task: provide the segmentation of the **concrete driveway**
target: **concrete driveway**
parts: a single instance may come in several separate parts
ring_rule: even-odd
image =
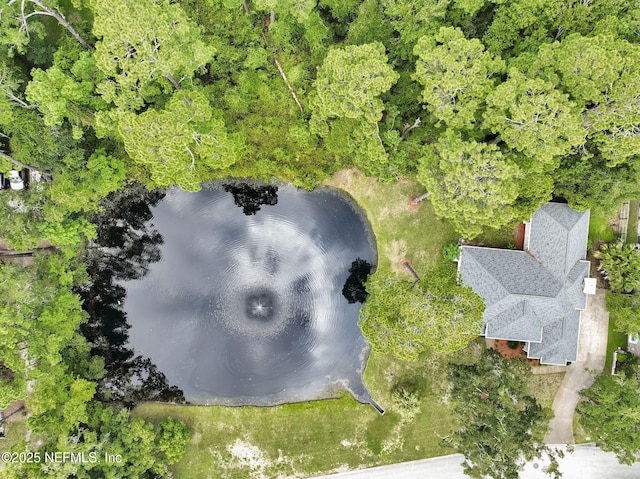
[[[582,314],[578,347],[578,361],[571,364],[568,368],[560,388],[554,399],[553,405],[554,417],[550,422],[550,429],[545,439],[546,444],[573,444],[573,418],[576,406],[579,400],[579,391],[588,388],[593,384],[594,374],[602,371],[605,364],[609,316],[604,303],[605,289],[598,289],[595,295],[588,296],[586,309]]]

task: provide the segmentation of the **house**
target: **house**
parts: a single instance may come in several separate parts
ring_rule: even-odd
[[[595,280],[589,277],[590,263],[585,261],[590,212],[578,212],[561,203],[547,203],[536,211],[525,225],[524,251],[470,246],[462,246],[458,267],[462,281],[484,299],[486,306],[482,333],[486,338],[525,342],[524,349],[530,359],[539,359],[541,364],[564,365],[577,359],[577,353],[581,313],[586,308],[586,294],[595,294]]]

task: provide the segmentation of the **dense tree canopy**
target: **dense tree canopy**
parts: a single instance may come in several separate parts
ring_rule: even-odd
[[[333,133],[333,138],[328,143],[330,149],[340,155],[355,156],[355,163],[369,173],[383,173],[385,169],[386,155],[378,124],[383,115],[383,102],[379,99],[379,95],[389,90],[398,79],[398,75],[388,63],[383,45],[377,42],[358,46],[348,46],[343,49],[331,49],[318,70],[315,82],[316,95],[313,101],[313,111],[311,119],[312,129],[322,137],[326,137]]]
[[[494,90],[498,78],[505,68],[504,61],[486,52],[481,42],[477,39],[466,39],[461,30],[442,26],[437,35],[421,37],[413,51],[419,58],[416,64],[416,78],[424,87],[422,94],[422,101],[435,117],[451,128],[473,130],[474,126],[480,119],[480,113],[488,95]]]
[[[174,88],[181,89],[180,83],[192,78],[195,71],[202,68],[212,59],[216,48],[205,43],[196,24],[190,21],[179,4],[166,1],[135,1],[91,0],[90,5],[94,16],[93,31],[97,38],[95,56],[97,67],[108,77],[97,87],[106,101],[115,103],[120,109],[135,110],[143,106],[143,102],[158,95],[157,87],[163,88],[165,92]]]
[[[640,294],[621,294],[608,291],[605,299],[610,321],[612,321],[615,330],[626,334],[638,335],[640,332]]]
[[[426,274],[424,279],[416,283],[406,280],[401,280],[383,273],[375,273],[367,282],[366,289],[369,296],[361,313],[361,325],[364,334],[374,349],[384,352],[390,352],[402,359],[415,360],[424,352],[444,353],[457,351],[464,348],[470,340],[479,334],[481,328],[484,305],[481,298],[468,287],[458,284],[455,271],[451,271],[450,265],[442,265]]]
[[[463,464],[464,472],[471,477],[479,479],[517,479],[526,462],[547,455],[552,457],[542,442],[552,413],[539,405],[529,391],[526,381],[527,376],[531,374],[528,364],[522,359],[504,359],[496,350],[485,350],[478,361],[473,364],[451,364],[449,374],[455,411],[460,416],[461,428],[446,440],[465,456]]]
[[[223,121],[211,107],[205,96],[197,92],[180,91],[173,94],[162,111],[158,111],[152,108],[138,115],[131,112],[123,112],[118,122],[118,131],[124,142],[125,149],[136,164],[148,171],[149,185],[153,187],[162,187],[177,184],[185,190],[194,191],[200,188],[199,184],[207,175],[207,170],[223,169],[235,163],[239,155],[240,143],[227,134]]]
[[[333,2],[233,2],[192,0],[180,2],[134,2],[92,0],[81,6],[52,1],[25,0],[23,9],[14,1],[2,12],[3,37],[0,113],[5,151],[15,161],[54,168],[67,149],[105,147],[100,141],[115,142],[128,175],[154,188],[176,183],[193,191],[202,180],[229,175],[282,178],[310,188],[337,168],[355,166],[386,181],[416,170],[427,188],[461,172],[462,164],[441,161],[441,168],[425,168],[422,158],[447,151],[432,145],[454,130],[464,142],[500,157],[487,206],[502,218],[496,224],[469,209],[466,215],[440,214],[455,220],[459,232],[472,237],[479,229],[523,220],[555,193],[577,207],[611,210],[623,194],[637,185],[640,118],[637,93],[640,89],[640,52],[634,28],[640,21],[640,9],[612,1],[531,4],[523,0],[501,2],[449,1],[420,5],[404,0]],[[179,90],[199,108],[179,136],[170,134],[182,125],[174,96]],[[478,197],[477,183],[460,184],[461,199]],[[202,138],[203,131],[219,140],[214,151]],[[435,188],[432,201],[439,203],[440,192]],[[147,136],[133,137],[142,130]]]
[[[438,214],[449,219],[459,232],[465,236],[472,237],[480,233],[484,225],[490,224],[499,227],[509,223],[514,217],[512,206],[518,194],[518,183],[522,175],[517,165],[505,158],[496,145],[477,142],[473,140],[462,141],[456,133],[447,131],[438,143],[426,149],[426,155],[421,160],[418,170],[418,178],[426,187],[429,192],[429,198]]]
[[[580,415],[580,424],[584,429],[598,444],[603,450],[614,452],[621,463],[630,465],[640,460],[640,436],[637,432],[640,428],[640,376],[637,364],[630,374],[623,373],[617,377],[605,373],[598,376],[591,388],[584,390],[581,394],[584,400],[578,406],[577,410]]]

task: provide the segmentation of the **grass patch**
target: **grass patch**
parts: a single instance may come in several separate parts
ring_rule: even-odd
[[[350,395],[332,400],[315,401],[264,408],[254,407],[222,407],[180,406],[156,403],[140,404],[132,414],[157,422],[169,416],[185,420],[193,435],[182,460],[172,468],[175,479],[301,477],[437,456],[454,452],[442,444],[440,438],[458,427],[452,412],[447,404],[444,357],[428,357],[418,362],[406,363],[388,355],[371,353],[363,378],[374,398],[387,412],[381,417],[371,406],[357,403]],[[417,208],[410,205],[410,197],[422,193],[425,188],[411,178],[392,183],[380,183],[354,170],[338,172],[327,185],[343,189],[364,209],[376,236],[380,270],[401,272],[400,261],[405,258],[410,260],[418,274],[426,274],[440,258],[443,246],[459,239],[449,222],[437,218],[430,203],[424,200]],[[400,386],[412,390],[420,398],[420,410],[412,417],[393,409],[392,392]]]
[[[582,427],[580,423],[580,413],[576,412],[573,419],[573,426],[574,442],[577,444],[582,444],[586,443],[593,442],[593,438],[587,435],[587,434]]]
[[[602,242],[607,243],[612,243],[618,240],[619,235],[611,226],[609,218],[595,214],[593,210],[592,210],[590,218],[588,238],[592,246],[590,247],[597,249],[598,244]]]
[[[559,389],[565,374],[566,373],[556,373],[550,374],[532,375],[527,381],[532,395],[542,407],[551,408],[555,397]]]
[[[613,363],[613,353],[616,349],[620,348],[624,349],[627,345],[627,335],[623,333],[618,332],[614,330],[614,322],[610,320],[609,323],[608,330],[607,349],[605,366],[604,373],[606,374],[610,374]]]
[[[333,178],[324,184],[339,188],[347,192],[365,211],[375,233],[379,251],[379,267],[384,271],[391,271],[401,272],[399,263],[404,258],[408,258],[419,275],[425,274],[440,259],[443,245],[457,241],[458,237],[449,221],[437,217],[430,203],[426,200],[416,207],[410,206],[410,198],[424,192],[424,187],[413,178],[405,178],[393,183],[382,183],[367,177],[356,170],[344,170],[335,174]]]
[[[348,396],[339,399],[307,402],[266,408],[250,407],[222,407],[178,406],[155,403],[140,404],[132,414],[157,422],[169,416],[185,420],[193,435],[182,460],[172,468],[175,478],[210,478],[231,479],[240,478],[305,477],[309,475],[370,466],[445,454],[452,452],[441,446],[438,436],[449,433],[451,423],[443,409],[443,405],[425,397],[422,410],[413,421],[405,421],[392,410],[381,416],[370,406],[360,404]]]
[[[15,445],[25,440],[27,431],[26,418],[22,418],[21,420],[6,422],[4,426],[5,432],[5,438],[0,440],[0,452],[7,452]]]
[[[507,226],[499,229],[489,228],[485,228],[482,234],[473,240],[472,244],[496,248],[507,249],[515,249],[516,241],[516,227],[512,226]]]
[[[627,244],[636,244],[638,235],[638,212],[639,200],[631,200],[629,208],[629,215],[627,232],[626,241]]]

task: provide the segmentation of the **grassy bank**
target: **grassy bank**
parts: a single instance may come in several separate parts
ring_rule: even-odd
[[[410,198],[424,192],[424,187],[414,180],[405,178],[393,183],[379,183],[374,179],[366,177],[355,170],[344,170],[335,174],[332,180],[326,182],[327,185],[337,187],[349,193],[366,212],[376,236],[380,258],[379,267],[385,270],[400,271],[399,263],[404,257],[410,260],[418,274],[424,273],[433,266],[440,257],[442,248],[445,244],[457,241],[458,237],[448,221],[437,218],[430,203],[426,200],[416,207],[411,207]]]
[[[337,471],[439,455],[451,452],[441,446],[437,435],[448,433],[452,425],[449,414],[435,398],[424,398],[421,411],[413,421],[405,421],[391,410],[381,417],[371,406],[357,403],[350,396],[338,399],[308,402],[267,408],[247,407],[228,408],[222,407],[172,406],[164,404],[150,403],[139,406],[133,413],[158,422],[168,416],[183,419],[192,431],[192,437],[183,460],[173,468],[176,478],[244,478],[306,477],[321,472]]]
[[[307,477],[316,474],[431,457],[453,452],[443,446],[440,438],[453,429],[456,421],[445,402],[443,358],[432,358],[416,363],[404,363],[389,356],[373,354],[369,359],[365,373],[365,381],[375,398],[387,412],[382,417],[369,405],[359,404],[349,396],[331,400],[315,401],[267,408],[247,407],[226,408],[222,407],[176,406],[154,403],[139,405],[133,413],[156,422],[170,415],[184,420],[192,432],[192,437],[182,461],[173,467],[175,479]],[[379,254],[379,268],[402,273],[399,263],[402,258],[409,258],[419,275],[425,273],[439,260],[443,245],[458,240],[450,224],[436,217],[428,200],[417,207],[410,206],[410,197],[425,191],[415,180],[406,179],[393,183],[378,183],[353,170],[338,172],[327,184],[346,190],[365,211],[375,233]],[[413,418],[401,416],[393,407],[392,391],[400,386],[409,387],[420,397],[420,410]]]

